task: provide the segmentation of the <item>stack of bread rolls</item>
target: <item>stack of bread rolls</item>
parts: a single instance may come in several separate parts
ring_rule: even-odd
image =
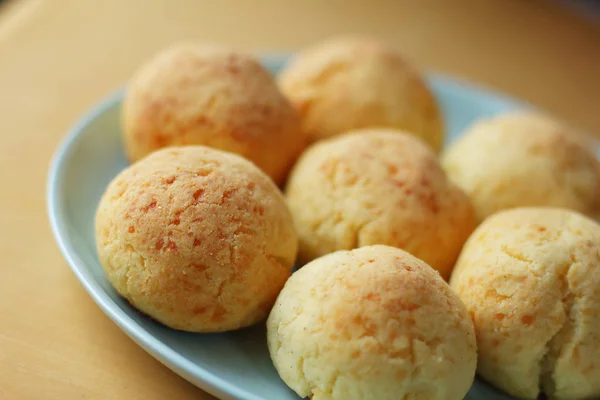
[[[600,397],[600,224],[600,166],[589,137],[550,116],[537,112],[514,112],[477,121],[446,149],[443,113],[423,74],[393,47],[368,37],[344,36],[318,43],[295,55],[275,77],[254,56],[213,44],[185,43],[168,48],[142,66],[129,83],[122,105],[123,142],[131,164],[110,182],[99,204],[96,219],[97,252],[108,281],[132,306],[170,328],[198,333],[231,331],[266,322],[266,338],[273,363],[284,382],[300,396],[316,400],[463,399],[477,375],[516,398],[535,399],[542,393],[553,399],[584,399]]]

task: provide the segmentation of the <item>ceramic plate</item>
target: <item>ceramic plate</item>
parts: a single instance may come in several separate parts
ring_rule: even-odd
[[[280,379],[269,358],[263,325],[228,334],[194,334],[175,331],[162,326],[136,311],[113,290],[103,273],[96,254],[93,224],[95,210],[102,194],[110,180],[127,165],[120,133],[120,105],[123,95],[120,91],[98,105],[74,127],[58,150],[51,166],[48,183],[48,211],[53,231],[61,251],[75,274],[98,305],[122,330],[149,353],[181,376],[215,396],[224,399],[265,400],[294,400],[299,398]],[[441,103],[445,117],[449,142],[453,140],[475,119],[525,107],[522,103],[488,91],[438,75],[430,75],[429,82]],[[498,400],[510,398],[477,381],[467,396],[468,400]],[[283,64],[286,57],[263,57],[263,63],[275,74]]]

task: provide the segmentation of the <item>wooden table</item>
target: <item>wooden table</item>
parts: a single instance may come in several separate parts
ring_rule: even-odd
[[[123,84],[142,60],[174,40],[191,38],[214,41],[258,51],[289,51],[333,34],[356,31],[373,34],[394,44],[418,64],[471,79],[531,101],[584,128],[600,134],[600,27],[549,2],[496,0],[472,1],[372,1],[309,0],[290,2],[272,0],[232,2],[188,0],[173,1],[123,0],[84,1],[80,0],[47,1],[17,0],[0,7],[0,172],[3,185],[0,204],[0,400],[42,399],[207,399],[211,398],[169,371],[130,341],[93,303],[71,273],[55,245],[48,226],[45,207],[45,183],[49,158],[65,131],[79,115],[101,97]]]

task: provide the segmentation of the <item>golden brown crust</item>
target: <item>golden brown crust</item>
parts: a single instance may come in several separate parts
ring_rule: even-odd
[[[596,218],[600,218],[600,165],[594,153],[594,147],[573,129],[560,122],[542,114],[518,112],[481,120],[469,128],[463,136],[443,153],[442,164],[449,177],[459,185],[471,197],[480,221],[499,210],[527,206],[548,206],[568,208]]]
[[[121,295],[142,311],[168,326],[178,329],[201,332],[232,330],[250,325],[265,317],[291,271],[297,250],[297,238],[281,193],[269,178],[249,162],[235,155],[200,146],[170,148],[156,152],[121,172],[109,185],[98,208],[96,220],[96,236],[99,257],[109,280]]]
[[[267,322],[267,339],[272,360],[282,379],[302,397],[311,395],[313,400],[347,399],[378,400],[405,398],[439,400],[462,400],[473,381],[476,365],[476,351],[473,327],[465,307],[436,272],[427,265],[404,251],[392,247],[376,245],[364,247],[356,250],[335,252],[307,264],[290,278],[279,296]]]
[[[600,225],[580,214],[565,209],[547,208],[520,208],[497,213],[482,223],[466,243],[451,279],[451,285],[464,302],[474,321],[479,351],[478,372],[481,376],[508,393],[521,398],[536,399],[541,388],[551,399],[570,400],[594,398],[600,397],[600,360],[598,356],[600,348]]]
[[[166,146],[189,145],[204,145],[236,153],[249,159],[262,169],[279,184],[283,182],[294,161],[305,146],[307,140],[301,130],[298,116],[290,104],[279,91],[271,75],[254,57],[214,46],[182,44],[169,48],[141,67],[129,84],[123,107],[123,125],[125,144],[130,158],[135,161],[156,150]]]
[[[384,244],[401,248],[424,260],[444,276],[448,277],[462,245],[475,227],[474,212],[467,196],[448,181],[432,151],[421,140],[403,132],[386,129],[371,129],[357,131],[317,143],[308,149],[301,157],[290,175],[285,194],[300,238],[300,261],[306,262],[335,250],[348,249],[375,244]]]
[[[309,48],[294,57],[278,77],[279,86],[295,106],[303,120],[304,128],[314,140],[330,137],[354,129],[376,127],[386,127],[402,129],[422,138],[437,151],[441,149],[444,139],[442,116],[436,100],[419,73],[403,59],[399,53],[383,44],[367,37],[338,37]]]

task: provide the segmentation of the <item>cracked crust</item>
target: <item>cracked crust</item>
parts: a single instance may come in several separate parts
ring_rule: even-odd
[[[98,255],[108,279],[118,292],[137,308],[162,323],[176,329],[199,332],[226,331],[250,325],[266,317],[293,266],[297,249],[297,239],[290,216],[280,192],[268,177],[249,162],[235,155],[200,146],[178,147],[158,151],[121,172],[109,185],[99,205],[96,218],[96,236]]]
[[[545,115],[517,112],[481,120],[470,127],[461,138],[446,149],[442,157],[442,165],[450,178],[470,196],[480,221],[498,211],[515,207],[538,206],[548,206],[572,209],[597,219],[600,218],[600,165],[594,153],[595,148],[590,143],[591,138],[587,138],[568,126]]]
[[[479,351],[478,373],[494,385],[519,398],[536,399],[541,390],[551,399],[570,400],[600,397],[600,251],[600,225],[578,213],[557,208],[521,208],[497,213],[480,225],[466,243],[453,273],[450,283],[466,305],[474,321]]]
[[[472,323],[463,304],[436,272],[422,261],[399,249],[377,244],[350,251],[341,251],[327,255],[306,265],[290,278],[279,296],[267,322],[267,339],[272,360],[282,379],[301,397],[311,396],[313,400],[347,399],[376,400],[397,399],[458,400],[463,399],[473,381],[476,366],[476,348]]]
[[[376,127],[387,127],[405,130],[423,139],[438,152],[441,148],[444,140],[442,116],[436,100],[420,74],[393,49],[372,39],[363,37],[339,37],[322,43],[306,50],[295,56],[279,75],[278,82],[281,89],[294,105],[302,117],[304,128],[314,140],[330,137],[354,129]]]
[[[292,106],[280,92],[272,76],[254,57],[215,46],[188,44],[180,44],[168,48],[139,69],[130,82],[124,101],[122,114],[124,138],[128,154],[131,160],[135,161],[158,149],[168,146],[203,145],[239,154],[253,162],[279,184],[283,182],[293,163],[304,148],[307,141],[297,114]]]
[[[286,190],[286,199],[300,237],[300,262],[306,262],[336,250],[349,249],[375,244],[384,244],[401,248],[420,258],[439,271],[444,278],[448,278],[462,245],[475,227],[475,215],[469,200],[463,192],[448,181],[434,154],[421,140],[402,132],[386,129],[361,130],[317,143],[308,149],[301,157],[291,173]]]

